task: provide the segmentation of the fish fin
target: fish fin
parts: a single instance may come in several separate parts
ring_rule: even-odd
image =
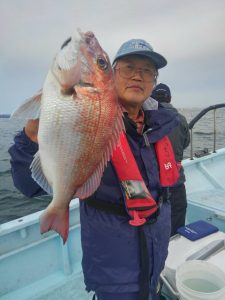
[[[52,188],[48,181],[43,173],[41,163],[39,152],[39,150],[35,155],[30,167],[31,171],[32,178],[38,183],[39,186],[49,194],[53,194]]]
[[[101,162],[95,171],[84,184],[77,189],[75,195],[74,194],[75,199],[77,196],[79,199],[83,199],[88,197],[95,192],[98,187],[100,184],[101,178],[104,170],[104,166],[102,162]]]
[[[24,103],[12,113],[11,118],[24,119],[38,119],[40,115],[40,109],[42,93],[42,89],[40,89],[35,95],[28,99],[26,99]]]
[[[110,159],[113,152],[117,145],[119,140],[120,134],[124,129],[124,125],[122,116],[123,116],[122,110],[118,106],[118,112],[117,117],[115,123],[114,129],[108,142],[108,144],[104,153],[101,161],[95,171],[89,179],[80,187],[76,190],[74,197],[77,197],[81,199],[87,198],[95,192],[100,184],[101,180],[105,167]]]
[[[120,106],[118,106],[117,116],[115,121],[115,125],[113,126],[113,130],[109,140],[108,145],[104,154],[104,159],[106,163],[110,160],[113,153],[113,152],[117,146],[119,141],[121,132],[126,130],[125,129],[123,119],[123,114],[122,110]]]
[[[41,234],[42,234],[49,231],[50,230],[54,230],[62,237],[64,245],[66,241],[67,241],[69,229],[69,206],[65,209],[59,208],[61,209],[56,209],[51,206],[48,206],[47,208],[40,217],[40,230]]]

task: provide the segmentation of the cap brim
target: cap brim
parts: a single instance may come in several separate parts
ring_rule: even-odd
[[[167,65],[167,61],[163,56],[156,52],[152,51],[153,52],[143,51],[133,51],[133,52],[121,54],[121,55],[116,56],[114,60],[113,61],[112,65],[119,59],[126,56],[134,55],[134,54],[148,57],[153,63],[156,67],[158,69],[165,67]]]

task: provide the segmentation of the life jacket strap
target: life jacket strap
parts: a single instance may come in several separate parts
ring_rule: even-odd
[[[147,188],[138,167],[132,152],[125,133],[123,131],[120,135],[120,139],[117,146],[114,151],[112,155],[111,160],[124,191],[125,199],[125,204],[127,211],[131,218],[129,224],[133,226],[140,226],[146,223],[146,218],[155,213],[158,209],[157,204],[155,200],[150,193]]]
[[[118,216],[128,217],[129,215],[123,204],[118,203],[114,203],[107,201],[102,201],[97,199],[95,193],[90,196],[84,200],[87,205],[96,209],[104,212],[109,214],[120,215]],[[152,224],[156,222],[158,215],[159,217],[161,207],[163,203],[168,201],[170,197],[170,188],[163,188],[156,202],[157,202],[157,208],[156,212],[147,218],[146,223],[147,224]]]
[[[95,194],[92,195],[85,199],[85,203],[89,206],[101,211],[105,212],[105,213],[117,215],[121,216],[126,217],[128,216],[127,212],[125,209],[123,204],[115,203],[110,203],[112,202],[98,200],[95,196]]]

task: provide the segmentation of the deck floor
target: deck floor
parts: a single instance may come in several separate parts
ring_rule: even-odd
[[[51,276],[33,284],[29,285],[24,288],[18,289],[13,292],[0,296],[1,300],[61,300],[92,300],[93,292],[87,293],[85,287],[83,280],[83,273],[71,275],[64,280],[60,280],[57,284],[57,280],[52,284],[49,283],[56,278],[51,278]]]
[[[75,277],[71,277],[71,281],[70,279],[65,285],[52,290],[48,293],[44,295],[40,295],[37,299],[36,297],[35,300],[62,300],[91,300],[93,296],[93,293],[87,293],[84,286],[83,277],[82,273],[81,273]]]

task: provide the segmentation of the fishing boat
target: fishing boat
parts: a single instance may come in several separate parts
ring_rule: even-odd
[[[68,241],[64,245],[59,235],[53,232],[40,235],[39,228],[39,217],[42,212],[37,212],[9,222],[0,225],[0,299],[3,300],[47,300],[68,299],[85,300],[92,299],[92,294],[85,291],[81,266],[82,252],[80,238],[79,205],[78,199],[73,199],[70,204],[70,231]],[[209,107],[202,111],[188,124],[191,131],[191,149],[190,158],[184,160],[183,165],[185,170],[188,205],[186,224],[191,223],[200,219],[217,226],[221,234],[225,233],[225,178],[224,174],[225,166],[225,148],[216,150],[216,118],[215,114],[216,110],[225,106],[225,104],[220,104]],[[200,118],[210,110],[214,110],[214,146],[212,152],[205,149],[194,154],[193,149],[192,131],[195,124]],[[165,299],[179,299],[179,294],[175,285],[173,285],[165,272],[162,272],[162,278],[163,286],[162,293]],[[204,249],[209,249],[208,244],[200,248],[205,253]],[[170,241],[171,244],[177,236]],[[199,248],[195,253],[199,253]],[[172,255],[169,249],[169,255]]]
[[[185,171],[187,199],[188,204],[187,209],[185,230],[189,236],[193,236],[189,224],[198,224],[203,221],[203,226],[208,225],[219,230],[215,233],[207,235],[200,239],[193,241],[178,234],[171,238],[168,251],[169,252],[161,278],[163,283],[162,294],[166,300],[188,299],[189,300],[201,299],[224,300],[225,294],[217,298],[209,293],[204,296],[186,287],[183,297],[179,294],[177,283],[177,273],[180,267],[187,267],[187,275],[195,278],[198,266],[198,262],[192,265],[193,270],[189,268],[187,262],[199,260],[212,262],[215,267],[219,267],[224,273],[225,279],[225,178],[224,174],[225,166],[225,148],[220,149],[216,149],[217,136],[216,123],[216,113],[217,109],[224,108],[225,104],[218,104],[206,108],[193,118],[189,124],[191,138],[190,149],[190,159],[185,159],[182,163]],[[194,153],[193,148],[193,130],[196,123],[209,111],[213,111],[213,149],[210,151],[207,147]],[[210,271],[208,265],[206,269],[206,274]],[[225,280],[221,288],[225,289]],[[212,276],[216,277],[217,268],[215,272]],[[204,287],[199,287],[202,292]],[[195,290],[199,290],[197,286]]]

